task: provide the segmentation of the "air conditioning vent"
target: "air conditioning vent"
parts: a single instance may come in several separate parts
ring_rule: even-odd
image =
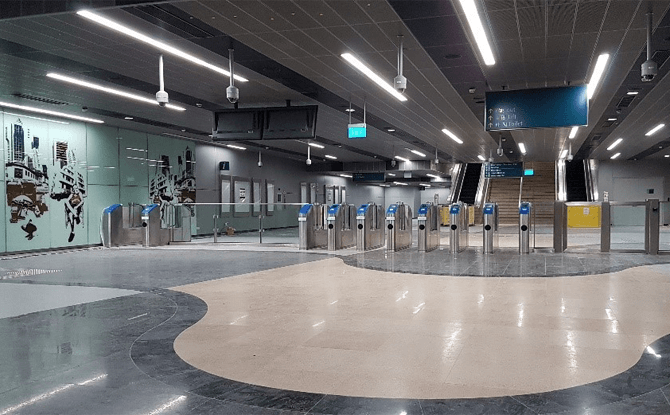
[[[17,94],[12,94],[14,97],[36,101],[49,104],[62,106],[63,105],[69,105],[69,103],[67,102],[59,101],[44,97],[32,96],[32,95],[16,93]]]
[[[606,121],[606,122],[602,124],[602,128],[610,128],[614,123],[610,121]]]
[[[623,97],[622,97],[617,105],[618,108],[623,108],[627,107],[631,104],[635,97],[636,96],[631,96],[627,95]]]

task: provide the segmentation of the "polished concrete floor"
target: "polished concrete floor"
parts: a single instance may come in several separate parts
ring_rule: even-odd
[[[0,320],[0,344],[7,358],[0,360],[0,414],[294,414],[510,414],[670,414],[670,295],[670,256],[587,252],[517,256],[512,249],[485,257],[472,249],[456,257],[439,250],[420,255],[415,248],[389,255],[380,250],[338,258],[320,253],[203,249],[96,249],[2,258],[0,262],[0,292],[19,293],[26,308]],[[52,287],[54,296],[68,298],[64,303],[45,305],[44,287]],[[273,348],[282,351],[269,358],[266,351]],[[112,289],[107,292],[89,291],[90,287]]]

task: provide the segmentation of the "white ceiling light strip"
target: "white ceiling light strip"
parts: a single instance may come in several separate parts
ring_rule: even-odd
[[[612,156],[611,157],[612,161],[613,160],[619,157],[621,153],[617,153]]]
[[[344,53],[340,55],[349,63],[365,75],[383,89],[397,99],[401,101],[407,101],[406,97],[398,92],[394,87],[384,80],[371,69],[367,66],[361,61],[355,57],[350,53]]]
[[[526,150],[525,145],[524,143],[519,143],[518,146],[522,154],[524,155],[526,154]]]
[[[226,146],[229,148],[240,150],[245,150],[248,148],[244,147],[235,145],[227,144]]]
[[[322,149],[326,148],[322,145],[315,143],[309,142],[308,144],[309,146],[321,149]]]
[[[153,46],[163,51],[179,57],[229,77],[231,73],[227,70],[207,62],[194,56],[132,29],[95,13],[85,10],[80,10],[77,14],[94,22],[148,44]],[[248,82],[248,80],[238,75],[234,75],[234,79],[241,82]]]
[[[623,138],[619,138],[608,147],[607,148],[608,151],[610,151],[612,150],[617,146],[623,141]]]
[[[397,159],[404,162],[410,162],[410,160],[406,158],[399,156],[395,156],[395,159]]]
[[[47,73],[47,77],[92,89],[110,94],[115,95],[134,100],[139,101],[158,106],[159,104],[154,98],[150,98],[112,88],[106,87],[101,85],[78,79],[55,73]],[[179,111],[185,111],[185,108],[171,104],[166,104],[164,107]]]
[[[496,63],[479,14],[474,0],[460,0],[460,2],[475,40],[485,64],[490,66]]]
[[[659,124],[645,134],[645,136],[650,136],[654,134],[660,130],[661,129],[665,127],[665,124]]]
[[[87,122],[102,124],[104,121],[97,119],[90,118],[78,116],[60,112],[48,110],[43,109],[34,107],[19,105],[0,101],[0,107],[5,107],[44,114]]]
[[[421,157],[426,157],[426,154],[423,153],[419,151],[415,150],[410,150],[410,152]]]
[[[34,119],[44,121],[61,124],[69,124],[69,122],[63,121],[54,120],[45,118],[31,116],[18,114],[8,112],[4,111],[4,114],[12,116]]]
[[[567,149],[563,149],[565,150],[562,150],[559,156],[560,159],[565,159],[568,154],[568,150]]]
[[[330,159],[335,160],[338,158],[335,156],[329,155],[325,155],[324,157]]]
[[[484,161],[486,160],[484,156],[480,155],[477,156],[480,161]]]
[[[444,128],[443,130],[442,128],[442,132],[448,136],[453,140],[459,144],[462,144],[463,142],[463,141],[450,131],[448,129]]]
[[[598,58],[593,72],[588,84],[587,91],[587,98],[590,99],[592,98],[598,86],[606,67],[608,61],[610,56],[609,54],[601,54]]]
[[[573,126],[569,134],[569,139],[574,139],[576,136],[577,132],[579,128],[580,127],[576,126],[574,128]]]

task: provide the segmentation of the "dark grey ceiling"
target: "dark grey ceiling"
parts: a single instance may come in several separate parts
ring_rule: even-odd
[[[478,0],[498,63],[490,68],[482,64],[457,0],[386,1],[296,0],[197,0],[158,2],[117,1],[55,2],[49,8],[31,8],[24,2],[9,2],[13,8],[0,17],[25,16],[0,20],[0,93],[5,100],[54,108],[50,105],[16,97],[16,93],[66,102],[59,110],[78,112],[84,105],[111,124],[204,139],[211,127],[211,110],[230,106],[224,97],[228,80],[219,74],[166,55],[166,86],[172,100],[186,105],[184,114],[126,101],[45,78],[46,72],[57,71],[151,95],[157,90],[157,50],[92,23],[72,13],[81,3],[101,7],[98,12],[179,47],[219,66],[227,67],[227,50],[232,41],[235,46],[239,73],[251,81],[241,85],[241,106],[272,106],[285,104],[319,104],[318,138],[327,148],[312,150],[316,157],[332,154],[342,162],[369,162],[392,159],[395,154],[420,160],[408,150],[417,149],[433,157],[436,147],[442,160],[478,161],[476,156],[494,153],[501,135],[485,133],[482,124],[483,100],[485,91],[586,84],[598,54],[607,52],[612,55],[606,75],[590,106],[589,127],[581,128],[571,147],[578,155],[603,159],[612,155],[604,149],[619,136],[626,138],[619,148],[623,158],[663,157],[662,142],[670,137],[669,84],[666,65],[661,66],[661,76],[652,85],[639,83],[639,64],[645,44],[645,14],[650,3],[654,11],[654,45],[659,60],[670,47],[669,1],[615,0]],[[568,128],[506,132],[502,136],[506,155],[498,160],[519,160],[518,143],[523,141],[529,150],[525,160],[554,160],[568,144]],[[406,103],[399,102],[358,73],[339,57],[344,51],[354,53],[390,81],[396,73],[397,34],[405,35],[405,74],[409,80]],[[360,119],[364,100],[371,129],[366,140],[346,140],[347,116],[344,110],[351,101]],[[306,152],[307,143],[284,140],[265,143],[246,143],[253,148],[269,148],[284,156],[301,159]],[[629,106],[621,107],[621,99],[630,88],[641,92]],[[650,138],[644,138],[645,131],[663,121],[669,128]],[[440,132],[445,127],[465,140],[460,146]],[[614,114],[618,120],[612,123],[605,121]],[[133,121],[122,120],[127,115],[135,117]]]

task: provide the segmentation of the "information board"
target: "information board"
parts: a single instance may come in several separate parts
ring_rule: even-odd
[[[485,164],[485,178],[519,178],[524,175],[523,162],[517,162],[515,163],[489,163]]]
[[[358,123],[356,124],[348,124],[348,138],[351,139],[358,139],[365,138],[366,136],[366,124],[364,123]]]
[[[384,173],[354,173],[352,176],[352,180],[355,182],[385,182],[385,177]]]
[[[578,126],[588,125],[588,110],[587,85],[566,87],[534,89],[510,91],[486,92],[485,127],[486,131],[490,131]]]

